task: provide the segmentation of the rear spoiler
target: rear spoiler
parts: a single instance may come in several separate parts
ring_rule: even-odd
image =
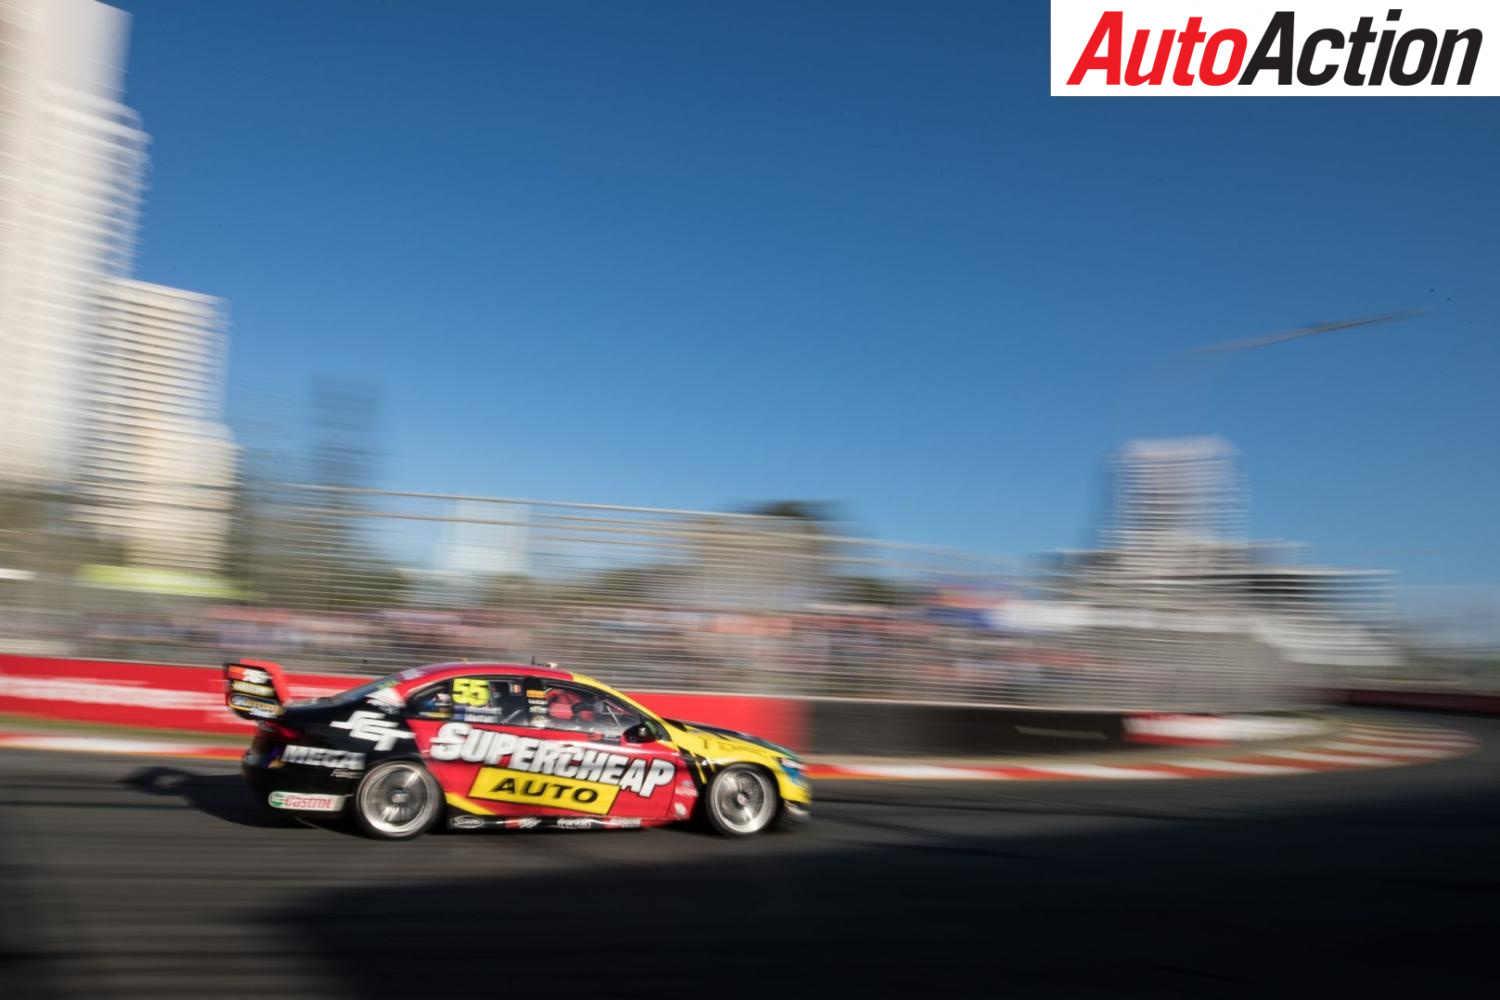
[[[247,659],[224,664],[225,697],[228,707],[243,718],[254,720],[278,718],[283,712],[288,690],[284,672],[278,664],[270,661]]]

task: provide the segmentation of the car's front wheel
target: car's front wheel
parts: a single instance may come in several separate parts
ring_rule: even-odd
[[[419,762],[402,760],[388,762],[372,768],[361,781],[356,791],[353,812],[356,823],[367,835],[381,839],[406,839],[418,836],[432,826],[442,811],[443,795],[436,779]]]
[[[763,770],[749,765],[733,765],[715,776],[708,788],[705,805],[706,815],[712,827],[721,834],[728,836],[748,836],[765,830],[777,816],[780,806],[779,796],[773,781]]]

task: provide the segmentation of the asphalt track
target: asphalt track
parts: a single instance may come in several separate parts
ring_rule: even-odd
[[[908,783],[820,782],[816,820],[801,832],[733,842],[686,830],[445,834],[406,844],[379,843],[269,815],[245,793],[230,764],[0,751],[0,994],[5,997],[138,996],[487,996],[509,994],[624,997],[931,996],[953,989],[984,996],[1251,996],[1317,990],[1326,996],[1494,994],[1494,949],[1500,929],[1500,721],[1447,718],[1442,724],[1478,736],[1482,748],[1469,756],[1415,767],[1229,781]]]

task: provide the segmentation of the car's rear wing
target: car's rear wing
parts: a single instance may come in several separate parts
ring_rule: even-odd
[[[253,720],[274,719],[283,714],[288,688],[283,669],[275,662],[250,659],[245,659],[224,664],[225,696],[228,707],[242,717]]]

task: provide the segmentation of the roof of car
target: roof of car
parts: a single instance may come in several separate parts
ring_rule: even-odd
[[[419,681],[439,680],[448,677],[479,673],[504,672],[557,680],[572,680],[577,676],[570,672],[526,664],[517,664],[498,662],[474,662],[457,661],[424,665],[405,671],[401,674],[403,684]]]

